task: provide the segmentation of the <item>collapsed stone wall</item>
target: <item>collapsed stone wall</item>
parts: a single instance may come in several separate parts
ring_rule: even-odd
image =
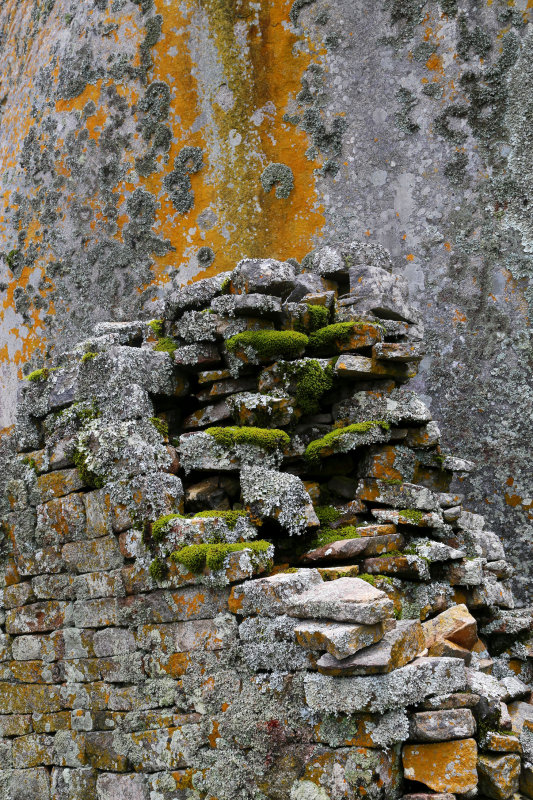
[[[152,322],[100,324],[92,337],[30,375],[20,392],[17,428],[19,455],[9,487],[11,512],[2,520],[3,630],[0,641],[0,786],[5,800],[33,797],[57,800],[245,800],[386,799],[431,793],[504,800],[519,791],[533,798],[533,705],[529,704],[533,650],[531,610],[513,608],[509,569],[499,537],[484,528],[484,518],[466,511],[451,479],[472,470],[471,464],[441,451],[438,426],[420,398],[406,386],[423,353],[422,328],[409,305],[404,281],[391,273],[388,255],[381,247],[357,244],[315,251],[303,269],[290,261],[244,260],[232,271],[169,294]]]

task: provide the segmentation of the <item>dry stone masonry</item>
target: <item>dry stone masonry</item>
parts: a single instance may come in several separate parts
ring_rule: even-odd
[[[406,386],[424,353],[421,326],[383,248],[355,243],[342,248],[320,248],[299,263],[244,259],[232,271],[168,293],[153,321],[99,324],[90,338],[30,375],[20,390],[17,432],[20,453],[9,488],[10,512],[2,522],[2,632],[0,640],[0,796],[6,800],[393,800],[452,799],[533,797],[532,615],[530,609],[514,608],[509,569],[499,537],[484,528],[483,518],[464,509],[453,478],[472,471],[473,465],[440,450],[439,427],[420,398]]]

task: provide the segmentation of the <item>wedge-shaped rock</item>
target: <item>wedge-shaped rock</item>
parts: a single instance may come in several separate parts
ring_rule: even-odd
[[[404,538],[399,534],[392,534],[380,536],[368,537],[340,540],[333,542],[311,551],[305,554],[302,558],[303,562],[330,561],[345,560],[355,558],[363,554],[368,555],[376,555],[390,551],[397,550],[403,546],[404,542]]]
[[[362,391],[354,393],[352,397],[342,401],[333,406],[333,414],[336,421],[342,421],[346,424],[350,423],[361,422],[367,419],[383,419],[396,425],[403,425],[410,424],[421,425],[431,422],[431,414],[429,410],[416,393],[403,389],[394,389],[389,393],[381,393],[373,391]]]
[[[231,274],[232,285],[237,293],[253,293],[268,294],[280,296],[288,294],[295,286],[296,270],[292,264],[271,259],[242,259]]]
[[[471,586],[476,586],[481,584],[483,580],[483,566],[484,560],[480,558],[466,559],[460,563],[449,565],[447,569],[447,574],[450,585]]]
[[[497,755],[489,754],[480,754],[478,761],[479,789],[482,794],[494,800],[505,800],[518,791],[520,772],[520,756],[516,754]]]
[[[416,620],[397,621],[395,628],[386,632],[380,642],[352,656],[339,660],[338,656],[334,658],[335,654],[322,656],[317,663],[319,671],[323,674],[336,676],[347,675],[368,675],[386,673],[404,666],[414,659],[424,648],[424,638],[421,624]]]
[[[385,481],[377,479],[362,479],[359,484],[357,492],[357,497],[365,502],[378,503],[402,509],[434,511],[438,510],[438,501],[436,495],[425,487],[410,483],[390,484]]]
[[[362,712],[379,713],[417,703],[438,692],[449,692],[462,691],[465,687],[465,668],[462,660],[445,658],[419,658],[409,664],[384,675],[357,677],[336,677],[319,674],[307,674],[304,679],[306,702],[312,710],[333,713],[343,712],[350,713]]]
[[[477,770],[477,745],[473,738],[433,744],[412,744],[404,746],[402,754],[404,774],[407,779],[416,781],[424,784],[436,792],[447,792],[464,794],[475,789],[478,781]]]
[[[430,579],[430,574],[427,562],[415,555],[392,555],[365,559],[362,565],[362,569],[365,573],[374,574],[382,574],[390,576],[397,576],[429,581]]]
[[[477,622],[463,603],[446,610],[434,618],[423,623],[423,628],[427,647],[434,645],[437,641],[447,639],[467,649],[471,649],[477,641]]]
[[[382,640],[385,631],[383,622],[372,625],[353,625],[330,622],[317,622],[313,620],[306,620],[296,626],[295,631],[296,637],[300,645],[306,649],[325,650],[337,659],[343,659]]]
[[[356,380],[363,380],[367,378],[373,378],[390,377],[402,380],[412,377],[409,366],[404,364],[394,364],[390,362],[382,362],[363,356],[347,354],[338,358],[335,367],[335,374],[340,378]]]
[[[342,578],[312,588],[295,599],[290,606],[288,613],[292,616],[303,618],[316,618],[359,623],[371,625],[393,617],[393,603],[385,593],[375,588],[365,581],[355,578]]]
[[[454,657],[461,658],[468,667],[472,660],[472,652],[448,640],[444,639],[438,641],[428,649],[428,653],[430,656],[447,657]]]
[[[408,290],[406,280],[401,276],[393,274],[376,266],[360,265],[351,267],[349,271],[350,281],[350,295],[341,301],[341,305],[353,305],[357,312],[362,314],[371,312],[377,316],[387,319],[397,319],[409,322],[417,322],[416,312],[408,303]]]
[[[410,740],[418,742],[441,742],[461,738],[469,738],[475,735],[476,727],[474,715],[470,709],[445,710],[421,712],[413,715],[410,720]]]
[[[517,736],[502,733],[495,731],[488,731],[483,738],[483,748],[494,752],[511,753],[516,753],[521,754],[522,748],[519,740]]]

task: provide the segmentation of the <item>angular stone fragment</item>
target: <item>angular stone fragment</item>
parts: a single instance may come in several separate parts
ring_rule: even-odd
[[[375,378],[381,378],[392,377],[401,380],[405,380],[411,377],[408,366],[401,364],[397,365],[385,362],[381,362],[365,356],[347,354],[339,357],[336,362],[335,367],[335,373],[339,378],[351,380],[361,380]]]
[[[451,694],[438,695],[424,701],[422,708],[429,710],[438,710],[468,708],[474,708],[479,702],[480,696],[473,693],[453,693]]]
[[[424,642],[422,628],[419,622],[415,620],[398,621],[393,629],[386,632],[380,642],[350,657],[345,657],[341,660],[335,654],[325,655],[318,660],[317,665],[319,670],[322,674],[335,676],[350,675],[368,675],[386,673],[404,666],[418,656],[424,648]]]
[[[50,500],[78,491],[83,488],[84,484],[78,473],[77,469],[68,469],[66,470],[57,470],[41,476],[37,477],[37,491],[40,503],[45,503]]]
[[[421,360],[424,354],[425,349],[420,342],[398,343],[379,342],[373,346],[373,356],[378,359],[402,363]]]
[[[460,563],[447,566],[447,574],[450,585],[471,586],[476,586],[482,583],[483,579],[483,559],[477,558],[463,561]]]
[[[522,749],[518,736],[508,735],[495,731],[490,730],[484,735],[482,744],[484,749],[496,752],[509,753],[516,753],[521,754]]]
[[[475,608],[480,608],[496,606],[506,609],[514,609],[514,599],[510,583],[509,581],[500,581],[489,571],[485,569],[483,575],[482,583],[478,586],[474,586],[469,592],[468,599],[470,607]]]
[[[289,263],[268,258],[266,259],[245,259],[241,260],[231,274],[232,286],[237,293],[256,293],[284,296],[294,289],[296,274],[295,267]]]
[[[344,560],[354,558],[363,554],[368,555],[375,555],[397,550],[403,546],[405,540],[401,534],[396,534],[368,537],[361,534],[361,538],[339,540],[328,544],[302,555],[302,561],[307,562]]]
[[[393,616],[393,604],[386,594],[358,578],[342,578],[335,581],[327,582],[313,587],[292,601],[287,612],[292,616],[303,618],[315,617],[321,619],[328,619],[373,625]]]
[[[337,659],[343,659],[381,640],[385,632],[383,623],[377,623],[373,625],[352,625],[329,622],[317,622],[309,620],[298,624],[295,628],[295,635],[300,645],[308,649],[317,650],[325,650]]]
[[[194,370],[204,369],[218,365],[222,359],[218,348],[215,344],[208,342],[199,342],[194,344],[184,345],[175,350],[173,356],[174,363],[185,370]]]
[[[335,421],[341,421],[345,424],[360,422],[370,419],[381,419],[396,425],[412,424],[417,425],[431,423],[431,413],[416,393],[402,388],[393,388],[390,393],[386,392],[366,391],[355,392],[351,398],[341,401],[333,406],[333,413]]]
[[[344,301],[343,305],[352,305],[360,314],[372,313],[385,319],[397,319],[415,323],[417,318],[414,310],[408,303],[408,288],[405,279],[376,266],[360,265],[351,267],[349,271],[350,279],[350,294]]]
[[[520,756],[515,754],[500,755],[480,754],[478,760],[479,788],[482,794],[494,800],[505,800],[518,791],[520,772]]]
[[[425,487],[410,483],[390,484],[385,481],[376,479],[364,479],[360,481],[357,493],[357,497],[367,503],[377,503],[403,509],[434,511],[438,509],[438,503],[435,494]]]
[[[226,402],[221,402],[214,405],[209,405],[194,412],[183,420],[183,429],[186,431],[198,428],[215,425],[224,420],[231,418],[231,412],[229,407]]]
[[[411,794],[404,794],[401,800],[455,800],[455,795],[448,793],[415,793]]]
[[[438,641],[427,649],[430,656],[447,657],[454,657],[461,658],[468,667],[472,660],[472,655],[471,651],[458,645],[453,642],[444,639]]]
[[[427,711],[413,714],[410,720],[410,740],[417,742],[440,742],[464,738],[469,738],[475,736],[476,726],[475,719],[470,709],[455,709],[453,710]]]
[[[460,691],[465,688],[465,670],[463,662],[458,659],[440,658],[418,658],[414,661],[387,674],[361,677],[335,677],[318,674],[307,674],[304,679],[306,702],[312,710],[319,711],[355,713],[360,712],[382,713],[385,711],[420,702],[428,696],[443,690],[449,692]]]
[[[477,756],[477,747],[474,739],[469,738],[450,742],[446,742],[435,744],[415,744],[405,745],[402,752],[402,757],[405,777],[424,784],[436,792],[448,792],[464,794],[476,788],[478,779],[476,770]]]
[[[424,632],[426,643],[426,647],[430,647],[440,640],[447,639],[467,649],[472,649],[477,640],[477,623],[464,604],[461,604],[448,609],[440,614],[436,617],[423,623]]]
[[[415,555],[392,555],[365,559],[362,564],[362,568],[363,572],[371,574],[382,574],[390,576],[396,576],[428,581],[430,578],[430,574],[427,562]]]
[[[232,395],[227,402],[236,423],[240,425],[277,428],[289,425],[294,416],[294,403],[289,395],[273,395],[245,392]]]

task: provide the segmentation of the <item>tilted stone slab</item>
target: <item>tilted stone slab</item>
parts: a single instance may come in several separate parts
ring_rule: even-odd
[[[404,539],[401,533],[381,536],[365,537],[335,541],[307,553],[302,557],[302,561],[307,562],[344,560],[354,558],[363,555],[375,555],[399,549],[404,546]]]
[[[306,620],[295,627],[296,638],[300,645],[307,649],[320,650],[325,650],[337,659],[343,659],[378,642],[383,638],[385,632],[384,623],[379,623],[372,625],[353,625],[330,622],[318,622],[311,620]]]
[[[304,618],[330,619],[340,621],[353,622],[371,625],[389,618],[393,617],[393,604],[386,594],[358,578],[341,578],[312,588],[293,600],[288,609],[289,615]]]
[[[396,708],[417,703],[429,696],[442,692],[452,692],[464,690],[466,682],[464,664],[460,659],[440,658],[418,658],[412,663],[384,675],[357,677],[335,677],[318,674],[309,674],[304,679],[306,702],[312,710],[333,713],[344,712],[348,713],[363,712],[381,713]]]
[[[322,579],[317,569],[301,569],[293,573],[280,573],[268,577],[247,581],[241,585],[232,588],[229,600],[230,611],[243,615],[258,614],[270,617],[285,613],[293,598],[311,588],[323,585]]]
[[[377,479],[362,479],[359,484],[357,492],[357,497],[365,502],[382,504],[402,509],[409,509],[427,511],[435,511],[439,509],[437,496],[430,490],[422,486],[410,483],[390,484],[385,481]]]
[[[340,660],[332,655],[326,654],[318,660],[317,665],[321,674],[338,676],[347,675],[369,675],[387,673],[404,666],[411,661],[424,650],[424,639],[421,624],[416,620],[406,620],[397,622],[394,628],[386,632],[380,642],[352,656]]]
[[[475,717],[470,709],[453,709],[451,710],[427,711],[414,714],[410,720],[410,740],[417,742],[437,742],[463,738],[469,738],[474,736],[476,729]]]
[[[436,792],[450,792],[463,794],[473,790],[477,787],[478,778],[477,771],[477,748],[476,741],[470,738],[448,742],[444,742],[432,744],[414,744],[404,746],[402,754],[405,778],[424,784]]]

